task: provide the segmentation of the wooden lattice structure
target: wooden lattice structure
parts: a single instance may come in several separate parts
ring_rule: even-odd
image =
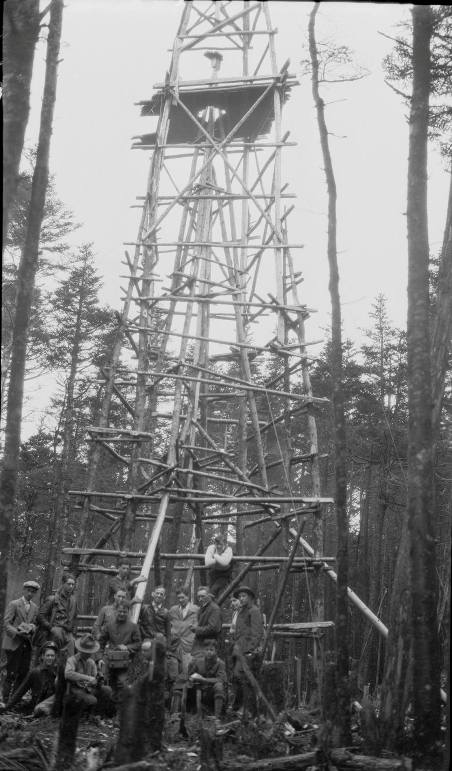
[[[239,579],[249,569],[271,564],[277,573],[274,607],[269,617],[268,640],[290,571],[311,571],[314,576],[331,567],[332,558],[322,557],[322,512],[333,500],[321,496],[316,414],[326,400],[313,396],[309,374],[309,342],[305,338],[305,324],[310,312],[298,294],[301,275],[298,266],[301,245],[289,241],[288,224],[294,199],[282,177],[283,152],[294,144],[282,130],[282,109],[297,81],[289,72],[289,62],[278,68],[268,2],[185,2],[168,72],[151,99],[140,102],[142,116],[157,116],[157,130],[135,139],[134,148],[153,154],[136,242],[127,245],[126,262],[130,273],[110,368],[104,370],[103,404],[99,424],[88,429],[92,445],[87,490],[70,492],[81,511],[81,536],[76,548],[66,549],[77,572],[110,572],[104,563],[120,552],[138,560],[144,576],[165,562],[169,575],[176,566],[188,569],[202,559],[205,525],[223,525],[235,539]],[[319,581],[314,578],[312,589],[312,618],[292,625],[277,625],[274,636],[302,634],[325,627]],[[98,488],[98,470],[105,452],[124,470],[117,490]],[[259,550],[250,556],[243,555],[245,527],[260,527]],[[95,517],[108,521],[108,528],[91,548],[86,542],[89,522]],[[110,426],[109,417],[115,401],[125,411],[130,423],[120,429]],[[282,533],[287,553],[281,557],[265,556],[266,548]],[[191,528],[191,551],[179,552],[181,526]],[[313,520],[311,547],[301,536],[301,521],[307,517]],[[137,525],[148,528],[141,544],[136,543]],[[135,597],[142,601],[147,584],[140,583]],[[106,548],[112,538],[118,538],[115,548]],[[253,342],[268,329],[267,339]]]

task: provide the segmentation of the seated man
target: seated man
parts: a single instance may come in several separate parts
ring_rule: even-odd
[[[129,667],[132,659],[140,649],[141,643],[141,638],[138,626],[128,618],[128,606],[124,602],[117,607],[115,616],[108,621],[101,630],[99,637],[100,648],[102,649],[107,668],[108,681],[112,688],[117,700],[122,690],[126,684]]]
[[[38,625],[40,629],[38,633],[38,645],[42,645],[47,640],[54,642],[59,651],[64,650],[71,657],[74,653],[74,636],[76,629],[77,607],[76,600],[73,595],[75,588],[75,577],[69,573],[64,576],[62,585],[55,594],[49,596],[45,601],[38,615]]]
[[[201,705],[211,712],[213,707],[215,718],[220,719],[224,708],[226,684],[226,670],[224,661],[217,656],[216,644],[214,640],[206,640],[204,651],[199,651],[190,663],[188,669],[188,681],[183,685],[182,690],[185,691],[186,707],[189,711],[193,707],[197,688],[201,688]],[[178,704],[175,698],[173,707],[177,710]],[[177,691],[181,691],[181,683]]]
[[[31,670],[20,685],[14,692],[6,705],[7,709],[10,709],[19,703],[24,695],[31,690],[31,706],[34,717],[51,715],[54,704],[57,672],[56,655],[57,650],[54,643],[50,642],[45,644],[41,656],[41,662],[38,667]]]
[[[163,586],[157,586],[152,593],[152,599],[150,605],[142,605],[139,618],[139,627],[142,638],[154,639],[157,634],[163,635],[166,644],[170,636],[170,625],[168,609],[164,607],[166,593]]]
[[[76,654],[67,659],[64,673],[68,688],[67,692],[68,696],[78,702],[83,708],[93,710],[96,706],[100,697],[104,703],[111,702],[112,696],[111,689],[101,683],[98,676],[96,663],[92,657],[99,649],[99,644],[91,634],[87,634],[75,641]]]
[[[100,634],[102,628],[107,622],[109,620],[115,616],[118,606],[126,601],[126,591],[122,589],[118,589],[114,596],[113,603],[101,607],[97,618],[93,625],[92,631],[93,637],[98,641]]]

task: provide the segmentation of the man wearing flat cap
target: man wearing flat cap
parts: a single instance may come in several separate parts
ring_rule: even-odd
[[[244,710],[249,709],[253,714],[256,710],[254,693],[245,674],[242,663],[243,658],[252,672],[257,675],[260,665],[260,648],[263,636],[263,621],[261,612],[255,603],[255,594],[250,587],[243,585],[234,593],[234,597],[238,598],[240,605],[233,633],[233,659],[234,663],[233,682],[234,702],[233,707],[237,708],[243,703]]]
[[[32,638],[35,632],[38,613],[38,607],[32,599],[40,591],[40,586],[36,581],[28,580],[23,583],[23,594],[19,599],[13,600],[8,604],[4,618],[4,633],[2,647],[7,659],[3,698],[5,702],[27,675],[30,665],[32,649]]]

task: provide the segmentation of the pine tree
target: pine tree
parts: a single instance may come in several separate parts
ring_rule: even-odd
[[[60,372],[64,381],[64,391],[60,419],[60,448],[55,474],[54,496],[49,527],[49,550],[45,582],[45,589],[50,589],[68,525],[69,507],[67,495],[74,469],[74,464],[77,453],[77,418],[86,383],[81,377],[91,365],[98,352],[99,341],[111,319],[111,312],[99,306],[98,293],[101,281],[94,268],[94,257],[91,245],[84,245],[72,261],[72,268],[49,299],[49,306],[52,310],[52,322],[48,332],[49,342],[47,361],[49,367]]]

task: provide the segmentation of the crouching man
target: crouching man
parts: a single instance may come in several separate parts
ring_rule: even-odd
[[[11,709],[19,703],[24,695],[31,690],[31,705],[34,717],[47,716],[51,715],[54,706],[57,671],[56,656],[57,650],[54,643],[50,642],[45,644],[41,656],[41,662],[39,666],[31,670],[20,685],[12,695],[7,704],[7,709]]]
[[[96,663],[92,657],[100,648],[99,644],[91,634],[87,634],[74,642],[77,653],[67,659],[64,673],[68,688],[67,692],[70,698],[79,703],[83,708],[92,710],[97,706],[99,697],[104,704],[112,701],[112,692],[110,688],[102,684],[98,676]]]

